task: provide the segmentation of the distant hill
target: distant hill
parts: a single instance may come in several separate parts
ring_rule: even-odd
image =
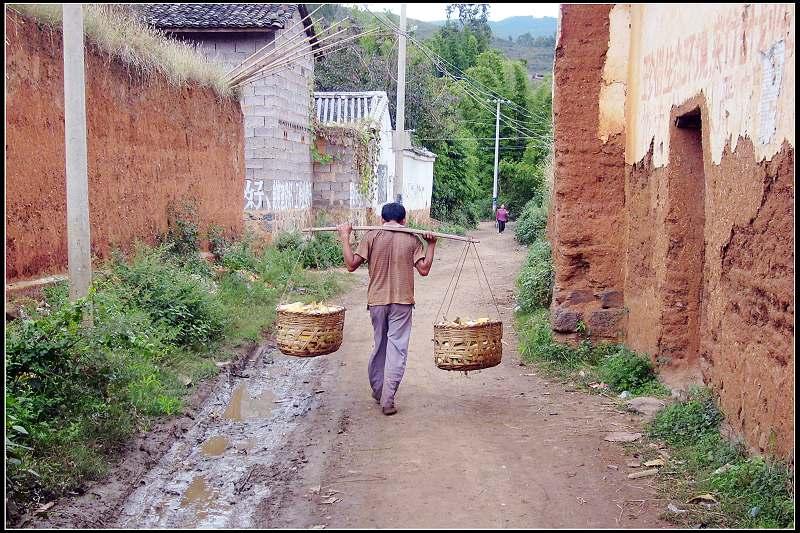
[[[506,39],[510,36],[514,39],[525,33],[530,33],[531,37],[549,37],[555,35],[557,26],[557,19],[553,17],[514,16],[498,21],[490,21],[489,24],[494,36],[501,39]]]
[[[502,51],[508,58],[526,60],[528,73],[532,78],[550,73],[552,69],[554,54],[554,45],[532,44],[526,41],[521,42],[517,39],[526,32],[532,39],[541,38],[554,38],[556,30],[557,19],[550,17],[537,18],[520,16],[512,17],[496,22],[490,22],[493,34],[491,46]],[[445,21],[420,21],[412,19],[407,19],[407,28],[415,28],[415,33],[418,38],[424,40],[432,36]],[[510,34],[514,40],[507,40]]]
[[[541,43],[533,43],[526,39],[518,40],[520,35],[529,34],[531,39],[555,37],[557,19],[552,17],[515,16],[499,21],[490,21],[490,26],[493,32],[492,47],[501,50],[508,58],[526,60],[528,73],[532,79],[552,71],[554,52],[554,46]],[[408,18],[406,27],[419,39],[423,41],[433,36],[436,31],[447,21],[422,21]],[[326,20],[339,20],[345,16],[353,13],[353,9],[341,4],[326,4],[320,11],[320,16],[325,16]],[[399,23],[399,16],[376,10],[375,12],[390,17],[395,23]],[[315,8],[318,4],[309,4],[309,9]],[[507,40],[510,35],[514,41]]]
[[[514,16],[498,21],[489,21],[489,25],[492,31],[494,37],[501,39],[508,39],[509,36],[516,40],[521,35],[528,33],[534,38],[539,37],[549,37],[555,35],[557,27],[557,19],[553,17]],[[425,27],[426,34],[429,30],[432,34],[436,27],[444,25],[447,21],[442,20],[438,21],[414,21],[414,24],[420,25],[420,28]]]

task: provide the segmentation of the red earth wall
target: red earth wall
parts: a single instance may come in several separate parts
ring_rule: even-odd
[[[590,321],[599,303],[621,316],[616,333],[631,348],[651,355],[663,379],[673,386],[701,380],[716,390],[730,426],[753,450],[792,459],[794,442],[794,147],[786,142],[772,159],[758,161],[750,138],[738,138],[734,149],[729,142],[718,165],[712,162],[709,147],[709,109],[701,94],[670,110],[670,163],[657,169],[651,162],[653,150],[642,161],[626,167],[623,157],[623,133],[604,144],[598,139],[599,92],[607,47],[609,5],[562,6],[561,37],[556,53],[554,102],[555,118],[555,178],[551,235],[557,276],[553,305],[553,328],[565,338],[574,339],[577,320],[585,320],[592,336],[603,341],[613,338],[612,331],[594,329]],[[676,117],[695,116],[695,126],[676,126]]]
[[[561,38],[555,53],[554,75],[556,90],[553,96],[555,152],[552,227],[550,231],[554,251],[555,281],[552,320],[554,332],[562,339],[576,340],[579,323],[583,322],[597,339],[620,340],[626,318],[622,303],[623,272],[624,258],[623,250],[625,190],[624,140],[621,135],[612,136],[605,144],[597,136],[599,121],[599,98],[603,65],[608,47],[610,5],[563,5],[562,9]]]
[[[157,234],[167,231],[167,206],[187,200],[196,203],[202,233],[213,223],[235,234],[242,232],[242,202],[244,187],[243,117],[238,101],[219,98],[212,89],[195,85],[177,88],[158,76],[143,77],[123,64],[98,51],[87,40],[85,60],[89,190],[92,254],[105,259],[113,248],[129,249],[137,240],[154,243]],[[11,282],[66,271],[67,258],[62,34],[58,31],[6,10],[6,282]]]

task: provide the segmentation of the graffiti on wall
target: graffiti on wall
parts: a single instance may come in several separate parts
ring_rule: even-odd
[[[707,113],[703,120],[709,127],[709,149],[712,162],[718,165],[727,144],[734,151],[739,138],[750,138],[754,142],[756,159],[772,158],[784,140],[792,140],[794,128],[793,82],[794,21],[792,4],[702,4],[699,13],[674,20],[671,24],[686,27],[686,35],[666,34],[660,31],[671,14],[678,16],[669,5],[639,8],[644,13],[639,33],[633,30],[632,38],[640,41],[643,52],[639,66],[641,73],[628,88],[637,98],[626,103],[626,111],[633,120],[628,131],[633,133],[625,155],[628,165],[644,159],[652,143],[654,147],[652,165],[657,168],[669,163],[669,115],[672,108],[700,94],[706,101]]]
[[[245,183],[244,198],[246,211],[279,211],[293,209],[306,209],[311,207],[312,193],[312,186],[311,182],[302,181],[272,180],[272,193],[271,197],[264,191],[265,180],[247,179]]]
[[[769,41],[770,37],[789,31],[785,14],[785,5],[761,5],[756,13],[750,13],[751,8],[745,7],[743,16],[738,10],[727,10],[719,15],[712,27],[685,37],[667,46],[658,48],[643,58],[643,78],[645,82],[642,97],[646,101],[667,93],[691,81],[725,76],[727,70],[743,65],[748,62],[753,50],[758,51],[767,50],[773,43]],[[664,65],[680,65],[685,68],[663,69]]]
[[[255,180],[247,179],[246,181],[244,194],[245,202],[244,210],[262,210],[265,198],[263,189],[264,185],[264,180]]]

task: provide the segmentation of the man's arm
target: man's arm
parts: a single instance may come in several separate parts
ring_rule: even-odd
[[[352,250],[350,240],[350,235],[352,231],[352,225],[348,222],[338,226],[338,231],[342,246],[345,265],[347,266],[349,272],[353,272],[364,262],[364,258],[358,255],[355,255]]]
[[[423,238],[427,241],[428,245],[425,253],[425,257],[416,262],[415,266],[420,275],[427,276],[431,269],[434,257],[436,238],[430,233],[424,233]]]

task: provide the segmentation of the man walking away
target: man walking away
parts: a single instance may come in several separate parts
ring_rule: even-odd
[[[505,225],[508,220],[509,213],[505,208],[504,204],[501,204],[500,208],[496,211],[496,218],[498,225],[499,233],[502,234],[505,228]]]
[[[412,234],[394,231],[372,230],[363,236],[354,254],[350,244],[351,224],[346,223],[338,226],[345,263],[349,271],[353,272],[364,262],[368,262],[369,278],[367,305],[373,326],[375,346],[371,355],[368,369],[373,398],[381,405],[383,414],[391,415],[396,413],[395,396],[405,371],[411,330],[412,311],[414,304],[414,268],[423,276],[427,276],[432,266],[436,240],[429,232],[423,235],[429,246],[424,250],[420,239]],[[383,227],[404,227],[406,220],[406,210],[400,203],[387,203],[382,209]]]

